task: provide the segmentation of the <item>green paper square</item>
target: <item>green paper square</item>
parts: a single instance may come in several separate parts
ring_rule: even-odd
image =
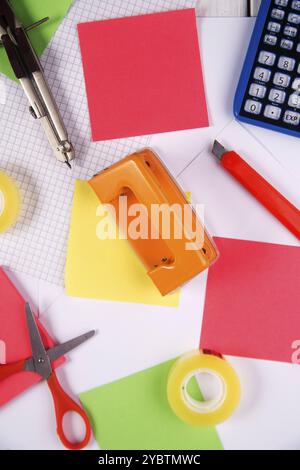
[[[177,359],[174,359],[117,381],[81,394],[80,399],[91,419],[96,439],[102,450],[219,450],[223,448],[215,428],[193,427],[181,421],[173,412],[168,403],[166,394],[168,375],[171,367]]]
[[[50,18],[48,22],[29,32],[28,35],[35,51],[39,57],[40,57],[50,41],[73,2],[73,0],[11,0],[10,3],[16,15],[23,25],[25,27],[26,27],[47,16]],[[11,67],[3,46],[0,50],[0,72],[12,79],[16,80],[14,73]]]

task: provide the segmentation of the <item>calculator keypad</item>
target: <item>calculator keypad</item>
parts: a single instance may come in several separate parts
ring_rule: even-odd
[[[282,73],[275,73],[273,83],[274,81],[274,84],[280,87],[288,87],[291,79],[290,76]]]
[[[258,61],[259,63],[267,66],[271,66],[274,65],[276,59],[276,55],[273,53],[272,53],[265,51],[261,51],[259,55]]]
[[[300,114],[289,110],[285,112],[284,118],[284,122],[290,125],[297,126],[299,125],[300,121]]]
[[[284,29],[284,33],[285,35],[293,38],[297,36],[298,30],[297,28],[289,26],[286,26]]]
[[[282,55],[279,59],[278,64],[278,68],[285,70],[290,72],[294,70],[295,66],[296,63],[294,59],[289,57],[283,56]]]
[[[282,48],[289,50],[292,50],[293,48],[294,42],[290,40],[284,39],[282,39],[280,44]]]
[[[265,38],[264,40],[265,44],[274,45],[276,45],[277,41],[277,37],[273,35],[269,34],[267,34],[266,36],[265,34]]]
[[[271,13],[271,17],[278,20],[282,20],[284,18],[285,14],[286,13],[282,10],[274,8]]]
[[[273,33],[279,33],[281,29],[281,27],[280,23],[278,23],[271,21],[273,22],[269,22],[268,27],[268,31],[272,32]]]
[[[295,93],[295,94],[290,95],[289,101],[288,104],[290,107],[300,109],[300,95]]]
[[[294,90],[298,91],[300,94],[300,77],[298,78],[297,78],[293,81],[292,88]]]
[[[254,97],[263,99],[265,97],[267,89],[265,86],[253,83],[250,87],[249,92],[250,95]]]
[[[269,95],[269,100],[275,103],[281,104],[284,103],[286,97],[286,93],[284,91],[276,89],[272,88]]]
[[[271,71],[268,69],[260,67],[257,67],[255,70],[254,77],[255,79],[260,81],[263,82],[268,82],[270,79],[271,75]]]
[[[288,0],[275,0],[275,3],[276,5],[286,7],[288,4]]]
[[[300,1],[293,1],[292,4],[292,9],[300,11]]]
[[[251,100],[247,100],[245,106],[245,110],[252,114],[260,114],[262,108],[262,104],[260,102]]]
[[[300,23],[300,15],[294,13],[290,13],[288,17],[288,21],[292,24],[294,24],[299,25]],[[278,32],[280,31],[275,31]]]
[[[300,132],[300,0],[272,0],[265,26],[249,80],[247,91],[243,103],[242,115],[247,116],[259,121],[272,123],[282,127],[293,129],[298,126]]]

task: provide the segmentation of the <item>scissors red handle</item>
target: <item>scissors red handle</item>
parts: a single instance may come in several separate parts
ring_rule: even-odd
[[[79,450],[87,446],[90,440],[91,434],[91,426],[87,415],[83,409],[74,401],[70,398],[62,388],[59,382],[55,373],[53,372],[47,382],[52,394],[53,399],[54,403],[56,416],[57,426],[57,433],[61,441],[65,447],[71,450]],[[86,429],[86,433],[84,438],[81,442],[77,443],[72,443],[66,436],[63,427],[63,419],[65,415],[70,412],[75,413],[79,415],[83,420],[85,424]]]
[[[20,372],[23,372],[25,368],[26,361],[22,360],[20,360],[20,361],[9,364],[0,365],[0,381],[4,380]]]

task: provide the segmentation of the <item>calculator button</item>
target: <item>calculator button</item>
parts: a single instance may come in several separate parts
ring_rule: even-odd
[[[300,121],[300,114],[296,112],[288,110],[285,113],[284,118],[285,119],[283,119],[285,123],[290,124],[295,126],[299,125]]]
[[[300,42],[297,46],[297,52],[300,52]]]
[[[296,63],[294,59],[289,57],[281,56],[278,63],[278,67],[281,69],[283,69],[289,71],[293,71],[295,67],[295,63]]]
[[[290,0],[275,0],[275,3],[276,5],[284,7],[288,5],[288,1]]]
[[[281,29],[281,25],[279,23],[273,22],[269,22],[268,25],[268,30],[271,32],[275,33],[279,33]],[[296,16],[298,16],[297,14]]]
[[[300,24],[300,15],[294,13],[290,13],[288,17],[288,20],[290,23],[297,24],[297,25]]]
[[[292,85],[292,89],[297,90],[300,92],[300,78],[296,78],[293,83]]]
[[[272,66],[274,65],[276,59],[276,55],[272,53],[265,51],[261,51],[259,55],[258,62],[265,65]]]
[[[299,63],[297,71],[298,71],[299,74],[300,72],[300,63]]]
[[[272,45],[275,46],[277,42],[277,37],[273,35],[265,35],[264,42],[266,44]]]
[[[270,105],[267,105],[264,112],[264,116],[271,119],[276,120],[277,120],[280,118],[281,112],[281,108]]]
[[[256,115],[260,114],[262,108],[262,104],[260,102],[249,100],[247,100],[245,106],[244,110],[252,114],[256,114]]]
[[[273,81],[275,85],[283,87],[288,87],[290,82],[290,76],[279,72],[275,74],[274,79]]]
[[[300,1],[293,1],[292,4],[292,8],[296,10],[300,11]]]
[[[289,103],[288,103],[290,107],[296,108],[300,109],[300,95],[295,93],[296,94],[292,94],[289,99]]]
[[[269,96],[269,99],[270,101],[282,104],[285,100],[286,94],[284,91],[275,89],[271,89]]]
[[[294,42],[290,40],[284,39],[282,39],[281,42],[281,47],[284,49],[291,50],[293,48],[294,44]]]
[[[265,86],[253,83],[250,87],[249,92],[250,95],[255,97],[258,98],[262,99],[265,97],[266,93],[267,90]]]
[[[271,13],[271,17],[276,19],[281,20],[284,18],[285,14],[286,13],[282,10],[278,9],[273,9]],[[298,2],[299,3],[300,5],[300,2]]]
[[[258,66],[255,70],[254,77],[256,79],[264,82],[268,82],[270,80],[271,72],[270,70],[259,67]]]
[[[286,26],[284,29],[284,34],[287,36],[292,37],[296,37],[297,35],[298,29],[294,27],[290,26]]]

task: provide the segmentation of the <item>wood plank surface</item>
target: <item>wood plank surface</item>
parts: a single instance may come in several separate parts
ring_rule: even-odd
[[[249,15],[256,16],[261,0],[253,0],[249,1],[245,0],[197,0],[197,11],[200,16],[247,16]]]

